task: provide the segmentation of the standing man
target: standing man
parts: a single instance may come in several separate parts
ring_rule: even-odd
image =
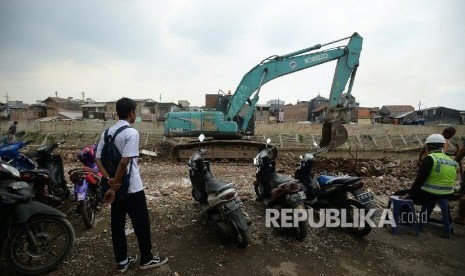
[[[462,159],[465,157],[465,139],[461,148],[457,153],[456,158],[455,156],[455,161],[459,163],[461,175],[461,179],[459,193],[461,197],[459,201],[458,214],[453,220],[456,223],[463,225],[465,225],[465,171],[461,164]]]
[[[140,269],[146,269],[163,265],[167,262],[168,258],[161,256],[152,256],[152,246],[150,228],[150,223],[146,199],[137,161],[139,153],[139,134],[137,130],[133,128],[126,128],[114,137],[114,143],[122,157],[118,164],[115,175],[109,175],[108,170],[105,168],[101,159],[103,149],[105,142],[103,132],[97,148],[96,159],[97,165],[100,171],[107,180],[111,188],[104,194],[104,203],[111,203],[111,227],[113,248],[118,271],[122,273],[126,271],[137,259],[137,255],[134,257],[127,255],[127,244],[125,232],[126,213],[130,217],[138,242],[140,254]],[[116,103],[117,114],[119,119],[113,126],[108,129],[108,135],[113,136],[118,129],[124,126],[128,126],[134,122],[136,117],[136,102],[128,98],[121,98]],[[129,185],[127,189],[127,195],[121,200],[115,201],[116,192],[120,189],[124,176],[129,172]]]
[[[445,139],[445,143],[443,148],[443,152],[447,155],[448,140],[452,138],[455,134],[456,133],[456,129],[453,127],[448,127],[444,129],[443,128],[442,134]],[[419,154],[419,156],[417,162],[418,167],[421,167],[421,161],[426,155],[427,157],[426,148],[427,150],[427,145],[425,145],[421,150]]]
[[[12,143],[16,141],[16,137],[17,127],[18,122],[16,121],[14,121],[12,125],[9,127],[8,132],[8,137],[9,143]]]
[[[461,166],[461,162],[462,160],[465,156],[465,140],[463,140],[463,144],[461,148],[457,153],[455,157],[455,161],[458,162],[460,168],[461,176],[460,189],[460,193],[463,195],[465,195],[465,169]]]

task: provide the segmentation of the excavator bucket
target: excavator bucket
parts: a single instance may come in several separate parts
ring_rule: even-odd
[[[341,122],[337,120],[332,120],[334,121],[324,122],[322,130],[322,138],[320,142],[320,148],[328,148],[329,151],[347,142],[348,138],[348,133],[346,129]]]

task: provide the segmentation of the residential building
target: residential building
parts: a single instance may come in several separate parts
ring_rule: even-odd
[[[426,124],[456,124],[458,125],[463,124],[460,111],[458,110],[440,106],[436,107],[428,108],[420,110],[426,122]]]
[[[319,94],[318,96],[310,100],[309,104],[308,105],[308,118],[307,120],[311,122],[322,122],[322,119],[324,115],[324,111],[325,111],[329,101],[327,98],[321,97]]]
[[[395,124],[399,124],[398,120],[395,120],[395,118],[405,113],[411,112],[415,110],[413,106],[409,105],[384,105],[380,108],[379,113],[379,117],[377,118],[377,122],[382,123]]]
[[[309,102],[307,101],[300,101],[295,105],[289,104],[284,106],[283,108],[284,116],[284,122],[291,122],[308,121]]]
[[[107,117],[106,107],[106,103],[93,103],[89,104],[86,104],[81,106],[82,110],[82,118],[85,119],[101,119],[103,120],[108,119],[113,117],[111,116]]]
[[[9,107],[10,118],[8,119],[11,121],[23,121],[34,120],[46,117],[46,107],[43,105],[24,105],[20,107]]]
[[[371,124],[375,122],[375,118],[376,118],[379,111],[379,107],[357,107],[352,114],[353,114],[353,118],[350,120],[359,124]]]

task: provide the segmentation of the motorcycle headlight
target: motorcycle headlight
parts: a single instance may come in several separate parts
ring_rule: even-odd
[[[10,165],[6,164],[1,164],[3,170],[4,170],[10,173],[14,176],[16,177],[20,177],[20,174],[18,170],[14,167]]]

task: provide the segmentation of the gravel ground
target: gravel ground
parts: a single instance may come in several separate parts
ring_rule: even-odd
[[[244,203],[244,209],[249,215],[252,221],[249,231],[251,245],[246,249],[238,249],[236,245],[226,240],[206,221],[206,217],[197,203],[192,200],[187,164],[170,161],[161,149],[158,157],[141,156],[139,163],[148,201],[153,237],[154,253],[166,255],[170,257],[169,263],[159,268],[144,270],[132,267],[124,274],[131,275],[335,275],[462,275],[465,270],[463,259],[465,252],[465,226],[455,225],[452,240],[445,239],[441,229],[427,228],[416,238],[412,230],[403,228],[398,235],[391,235],[389,228],[376,228],[365,238],[356,238],[343,229],[331,228],[309,228],[307,238],[301,243],[284,231],[265,227],[264,208],[260,202],[256,201],[252,185],[255,177],[255,167],[251,164],[212,163],[210,168],[216,178],[234,182]],[[99,214],[97,226],[91,229],[85,229],[80,217],[73,213],[73,202],[61,208],[67,212],[76,232],[76,243],[67,261],[49,275],[118,275],[113,257],[109,223],[109,209],[104,207]],[[399,160],[387,158],[355,161],[351,159],[321,157],[314,171],[364,176],[365,186],[375,193],[377,203],[382,207],[386,205],[388,195],[397,190],[409,187],[414,179],[416,167],[414,160]],[[298,159],[297,155],[290,153],[282,153],[277,161],[277,169],[286,174],[291,174]],[[65,161],[66,171],[80,165],[72,159],[73,153],[63,150],[62,155]],[[132,254],[137,254],[137,241],[131,232],[128,236],[129,250]],[[1,261],[0,275],[14,275]],[[451,202],[452,212],[456,212],[456,202]],[[129,233],[132,227],[128,221]]]

